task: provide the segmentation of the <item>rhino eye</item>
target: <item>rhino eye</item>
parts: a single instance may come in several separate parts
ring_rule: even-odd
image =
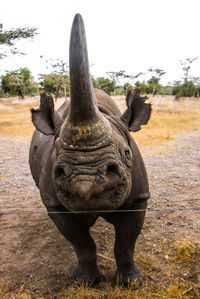
[[[130,154],[129,150],[125,150],[125,154],[127,159],[130,159]]]

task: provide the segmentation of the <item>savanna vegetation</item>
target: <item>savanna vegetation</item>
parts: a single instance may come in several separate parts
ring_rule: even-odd
[[[163,95],[175,95],[176,99],[183,97],[200,97],[200,77],[191,77],[190,73],[192,65],[199,57],[187,58],[179,63],[182,71],[182,78],[178,81],[170,82],[164,86],[161,83],[161,79],[166,73],[165,71],[159,68],[150,68],[145,72],[141,72],[137,74],[128,74],[123,70],[107,72],[105,77],[92,77],[93,84],[95,88],[98,88],[113,96],[121,95],[125,95],[128,89],[132,89],[136,87],[140,88],[142,94]],[[60,97],[65,97],[70,96],[69,72],[68,63],[60,59],[52,60],[41,55],[40,57],[46,65],[46,73],[40,74],[36,81],[30,72],[32,71],[27,68],[21,68],[16,70],[6,71],[1,75],[0,86],[0,97],[7,97],[18,96],[24,99],[25,96],[34,96],[39,95],[40,90],[45,90],[54,95],[56,101]],[[26,38],[33,38],[36,33],[36,28],[22,28],[24,29],[19,29],[7,31],[0,30],[0,59],[3,59],[7,54],[1,50],[2,47],[8,47],[12,54],[23,54],[25,53],[20,53],[14,48],[14,42],[19,39]],[[149,79],[141,79],[144,77]]]
[[[94,87],[104,90],[107,93],[114,96],[119,95],[125,95],[128,89],[138,87],[141,89],[142,94],[151,94],[154,96],[159,94],[170,95],[175,95],[177,99],[184,97],[200,96],[200,77],[191,77],[190,73],[192,66],[199,57],[193,57],[180,61],[180,67],[182,71],[182,78],[178,81],[174,81],[164,86],[161,85],[161,78],[166,74],[165,70],[158,68],[150,68],[145,72],[141,72],[137,74],[127,74],[124,70],[114,71],[110,71],[106,73],[106,77],[92,77]],[[15,70],[6,71],[1,75],[0,86],[0,97],[7,97],[18,96],[24,99],[25,96],[32,96],[39,95],[39,90],[44,89],[52,94],[56,97],[54,98],[70,96],[69,73],[68,63],[59,59],[53,60],[42,55],[40,57],[46,64],[47,73],[43,74],[40,74],[37,80],[34,79],[31,72],[28,68],[22,68]],[[18,28],[7,30],[3,30],[3,24],[0,24],[0,62],[4,58],[10,55],[25,55],[25,53],[21,53],[14,45],[19,41],[25,39],[33,39],[37,34],[37,28],[33,27],[22,28]],[[150,77],[145,81],[141,76]],[[1,73],[4,71],[0,69]]]
[[[125,95],[128,89],[132,89],[136,87],[141,89],[141,94],[162,95],[175,95],[176,99],[183,97],[200,97],[200,78],[188,77],[181,80],[172,82],[164,86],[160,84],[161,77],[166,73],[162,70],[158,69],[152,70],[147,70],[151,75],[147,81],[143,80],[139,80],[139,78],[143,73],[138,74],[134,76],[125,74],[125,71],[113,72],[108,72],[106,77],[92,77],[93,85],[96,88],[100,89],[113,96],[121,95]],[[0,91],[0,97],[7,97],[18,96],[24,99],[25,96],[37,96],[42,89],[54,95],[55,99],[70,96],[70,81],[67,63],[59,59],[55,61],[46,60],[48,72],[44,74],[40,74],[36,82],[28,68],[21,68],[17,70],[8,71],[3,75],[1,76]]]
[[[20,55],[24,55],[25,53],[20,52],[15,46],[17,41],[25,39],[32,39],[36,36],[37,32],[37,28],[33,27],[17,28],[13,28],[8,30],[4,30],[3,25],[4,24],[0,24],[0,59],[2,59],[6,57],[11,54],[12,55],[16,55],[16,54]]]

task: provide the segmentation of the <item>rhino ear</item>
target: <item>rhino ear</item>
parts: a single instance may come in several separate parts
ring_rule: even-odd
[[[138,89],[134,89],[133,91],[129,91],[126,98],[127,108],[126,110],[121,117],[122,121],[128,126],[129,130],[135,132],[140,130],[141,129],[141,125],[146,125],[150,117],[151,113],[151,104],[149,103],[145,103],[146,98],[147,99],[146,95],[145,97],[141,97],[140,94],[140,90]]]
[[[39,109],[31,109],[32,119],[32,121],[37,130],[46,135],[54,135],[57,128],[61,126],[62,122],[61,118],[59,116],[54,109],[54,102],[52,96],[49,95],[45,92],[41,94],[40,99],[40,105]]]

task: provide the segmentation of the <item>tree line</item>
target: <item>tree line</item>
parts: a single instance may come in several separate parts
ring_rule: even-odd
[[[170,82],[167,86],[162,86],[160,82],[162,77],[166,74],[165,70],[157,68],[151,68],[145,73],[141,72],[137,74],[128,74],[123,70],[107,72],[105,77],[100,77],[96,78],[92,76],[93,86],[102,90],[111,95],[125,95],[128,89],[132,89],[136,87],[140,88],[142,94],[150,94],[154,95],[159,94],[175,95],[178,98],[183,97],[200,96],[200,77],[191,77],[190,72],[192,65],[199,57],[187,58],[179,63],[183,74],[182,80]],[[40,58],[46,63],[47,73],[39,75],[39,80],[37,83],[34,79],[31,72],[28,68],[21,68],[17,70],[7,71],[6,74],[1,76],[0,81],[0,97],[19,96],[23,98],[26,96],[34,96],[39,94],[40,90],[44,90],[54,95],[56,100],[59,97],[65,97],[70,96],[70,92],[69,69],[68,64],[60,59],[54,60],[41,56]],[[20,53],[15,46],[16,41],[23,39],[33,39],[37,34],[37,28],[20,28],[8,30],[3,30],[3,25],[0,23],[0,61],[10,53],[16,55],[24,55],[24,53]],[[141,80],[142,76],[149,74],[149,80]]]

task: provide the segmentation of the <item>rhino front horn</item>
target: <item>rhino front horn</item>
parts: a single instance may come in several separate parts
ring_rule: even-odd
[[[75,124],[82,122],[95,121],[98,116],[98,110],[95,99],[93,87],[89,70],[89,65],[87,49],[87,45],[84,25],[83,20],[80,14],[77,14],[74,19],[71,32],[70,47],[70,55],[69,59],[70,63],[70,76],[71,98],[71,102],[70,121]]]
[[[72,26],[70,42],[70,55],[69,59],[70,63],[70,78],[71,98],[69,115],[64,124],[61,131],[62,140],[69,144],[88,144],[94,145],[96,141],[104,138],[106,133],[109,131],[109,125],[107,121],[99,111],[96,101],[92,82],[89,70],[89,65],[87,49],[87,45],[84,25],[83,20],[80,14],[77,14],[74,19]]]

